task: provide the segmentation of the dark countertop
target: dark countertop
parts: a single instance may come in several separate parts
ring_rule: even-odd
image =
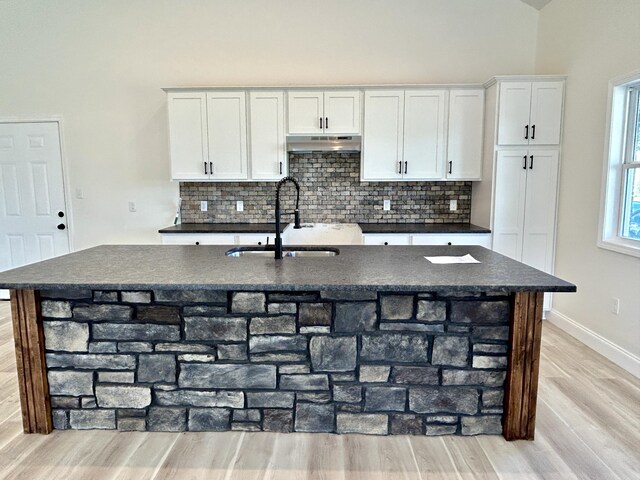
[[[302,291],[307,290],[365,290],[446,292],[521,291],[571,292],[577,290],[574,285],[479,246],[340,246],[340,255],[333,257],[307,257],[287,258],[277,261],[270,257],[226,257],[225,253],[231,246],[134,245],[106,245],[92,248],[0,273],[0,288],[61,288],[74,286],[84,288],[109,289],[178,289]],[[423,256],[450,255],[463,255],[469,253],[483,263],[474,264],[437,265],[429,263]]]
[[[275,233],[275,223],[185,223],[160,229],[158,233],[169,233],[173,234],[180,233]],[[283,222],[281,226],[281,233],[288,226],[288,222]]]
[[[431,224],[419,223],[359,223],[360,228],[364,234],[378,233],[393,234],[395,233],[400,234],[478,234],[491,233],[490,229],[467,223],[435,223]]]

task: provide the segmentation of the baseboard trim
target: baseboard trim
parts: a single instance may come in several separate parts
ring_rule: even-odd
[[[589,329],[567,316],[553,309],[547,314],[547,320],[605,357],[638,378],[640,378],[640,357],[637,356],[617,345],[595,332]]]

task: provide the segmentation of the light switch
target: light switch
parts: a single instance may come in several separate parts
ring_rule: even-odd
[[[236,203],[236,207],[238,212],[240,212],[244,211],[244,203],[242,200],[238,200]]]
[[[206,201],[201,201],[200,204],[200,210],[204,212],[206,212],[208,209],[208,202]]]

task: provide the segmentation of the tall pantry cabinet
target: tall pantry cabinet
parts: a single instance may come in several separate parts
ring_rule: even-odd
[[[487,84],[485,111],[484,182],[473,184],[472,213],[471,223],[491,225],[493,236],[492,250],[548,273],[554,273],[555,242],[562,116],[565,78],[553,76],[497,77]],[[551,309],[551,294],[545,294],[544,310]]]

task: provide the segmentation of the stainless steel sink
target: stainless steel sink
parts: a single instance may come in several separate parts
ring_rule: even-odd
[[[339,255],[339,249],[328,247],[283,247],[283,257],[330,257]],[[274,257],[275,253],[274,250],[264,247],[239,247],[227,251],[225,256],[236,257]]]

